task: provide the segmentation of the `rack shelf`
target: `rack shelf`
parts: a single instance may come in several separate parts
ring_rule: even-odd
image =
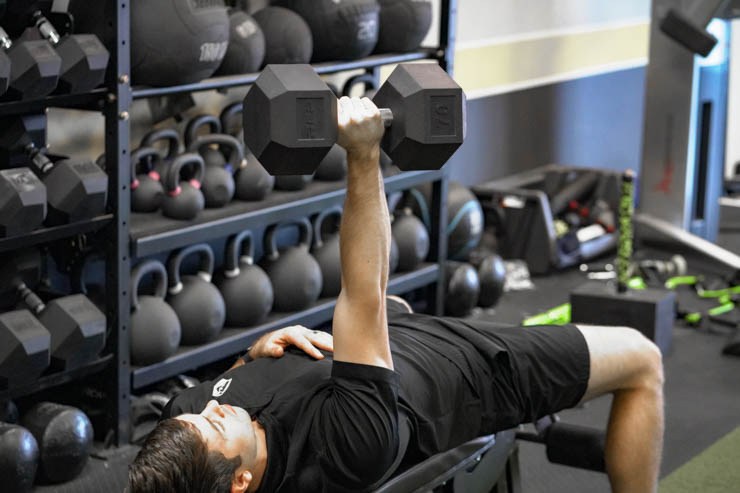
[[[162,362],[144,367],[132,368],[132,389],[139,389],[170,377],[242,352],[255,340],[263,334],[286,326],[298,324],[309,326],[315,326],[332,320],[336,299],[321,299],[311,307],[303,311],[292,313],[272,313],[264,324],[247,329],[225,328],[215,341],[196,347],[181,347],[175,355]],[[415,271],[393,275],[388,284],[388,294],[396,294],[407,292],[437,282],[439,274],[438,264],[426,264]]]
[[[21,248],[26,248],[53,241],[74,236],[80,234],[88,233],[100,230],[111,222],[113,218],[113,214],[107,214],[90,220],[82,221],[63,225],[40,229],[32,232],[25,235],[13,236],[5,238],[0,238],[0,253]]]
[[[85,376],[91,375],[103,371],[113,359],[113,355],[109,354],[91,362],[81,367],[67,371],[54,371],[43,375],[33,383],[19,387],[12,387],[5,389],[0,389],[0,401],[14,399],[35,393],[45,389],[64,384]]]
[[[30,100],[12,101],[4,102],[0,103],[0,117],[24,114],[43,113],[45,109],[51,107],[84,109],[98,111],[102,111],[102,104],[107,96],[108,92],[106,88],[99,88],[90,92],[77,94],[53,95],[42,98]]]
[[[134,99],[140,99],[185,93],[199,92],[213,90],[222,90],[251,84],[256,81],[260,73],[251,73],[232,76],[215,77],[196,83],[164,87],[135,87],[132,94]],[[437,50],[424,49],[408,53],[374,55],[358,60],[343,62],[331,62],[312,64],[316,71],[322,75],[352,70],[367,69],[383,65],[395,64],[427,59],[437,59],[438,55]]]
[[[191,244],[225,236],[258,226],[276,223],[286,219],[314,214],[342,201],[345,193],[345,182],[324,182],[314,181],[308,185],[306,189],[296,192],[274,191],[262,202],[246,202],[234,201],[219,209],[206,209],[195,220],[186,222],[170,219],[158,214],[132,214],[130,227],[131,243],[131,256],[139,258],[163,252]],[[385,188],[387,193],[391,193],[409,188],[426,182],[440,180],[445,171],[417,171],[396,174],[385,178]]]

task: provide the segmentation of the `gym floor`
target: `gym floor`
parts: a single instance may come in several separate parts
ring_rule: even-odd
[[[740,396],[738,392],[738,376],[740,372],[740,358],[724,356],[720,353],[727,340],[727,334],[677,326],[674,331],[672,349],[664,358],[666,380],[665,389],[666,417],[665,442],[661,477],[664,477],[740,425]],[[606,475],[548,463],[543,446],[529,443],[520,443],[520,466],[524,493],[561,493],[609,491]],[[558,305],[567,301],[567,293],[585,280],[585,276],[575,268],[555,275],[535,278],[535,290],[506,293],[495,310],[479,312],[473,315],[515,324],[525,317]],[[61,485],[37,487],[37,492],[75,493],[122,492],[125,485],[127,464],[135,456],[137,449],[131,446],[102,452],[91,459],[82,475],[74,481]],[[611,397],[604,397],[589,403],[584,407],[560,413],[560,417],[567,422],[602,428],[606,425]],[[740,234],[723,237],[722,244],[740,244]]]

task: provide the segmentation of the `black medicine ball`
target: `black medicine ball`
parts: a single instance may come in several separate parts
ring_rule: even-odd
[[[432,20],[432,3],[427,0],[379,0],[380,6],[380,26],[377,46],[375,52],[379,53],[394,52],[405,52],[415,50],[425,38],[430,28]]]
[[[223,0],[131,0],[131,56],[132,78],[134,83],[155,86],[166,86],[198,82],[211,76],[219,67],[227,51],[229,39],[229,19]]]
[[[262,9],[254,14],[254,18],[262,29],[266,41],[265,64],[304,64],[310,62],[313,50],[313,42],[311,30],[301,16],[292,11],[282,7],[275,6]]]
[[[379,25],[379,6],[377,0],[280,0],[278,3],[287,7],[301,15],[306,21],[311,29],[313,36],[314,47],[312,60],[316,62],[331,60],[350,60],[364,57],[370,54],[374,49],[378,39]]]
[[[230,38],[228,50],[217,72],[220,75],[232,75],[255,72],[259,70],[265,57],[265,37],[260,27],[254,19],[244,11],[235,10],[230,13]]]

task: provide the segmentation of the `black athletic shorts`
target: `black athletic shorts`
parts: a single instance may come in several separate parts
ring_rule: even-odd
[[[580,331],[573,325],[559,326],[523,327],[498,327],[484,331],[496,344],[505,347],[505,358],[500,353],[497,358],[498,363],[488,376],[493,379],[487,384],[480,382],[483,387],[488,387],[490,392],[481,392],[483,409],[495,409],[495,414],[486,416],[497,430],[507,429],[574,406],[582,399],[587,388],[590,371],[590,357],[585,339]]]

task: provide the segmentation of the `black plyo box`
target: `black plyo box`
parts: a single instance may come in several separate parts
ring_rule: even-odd
[[[576,323],[633,327],[655,342],[664,355],[670,349],[675,318],[675,310],[676,300],[674,292],[660,289],[628,290],[624,293],[617,292],[616,287],[611,284],[591,282],[578,287],[571,294],[571,322]]]

